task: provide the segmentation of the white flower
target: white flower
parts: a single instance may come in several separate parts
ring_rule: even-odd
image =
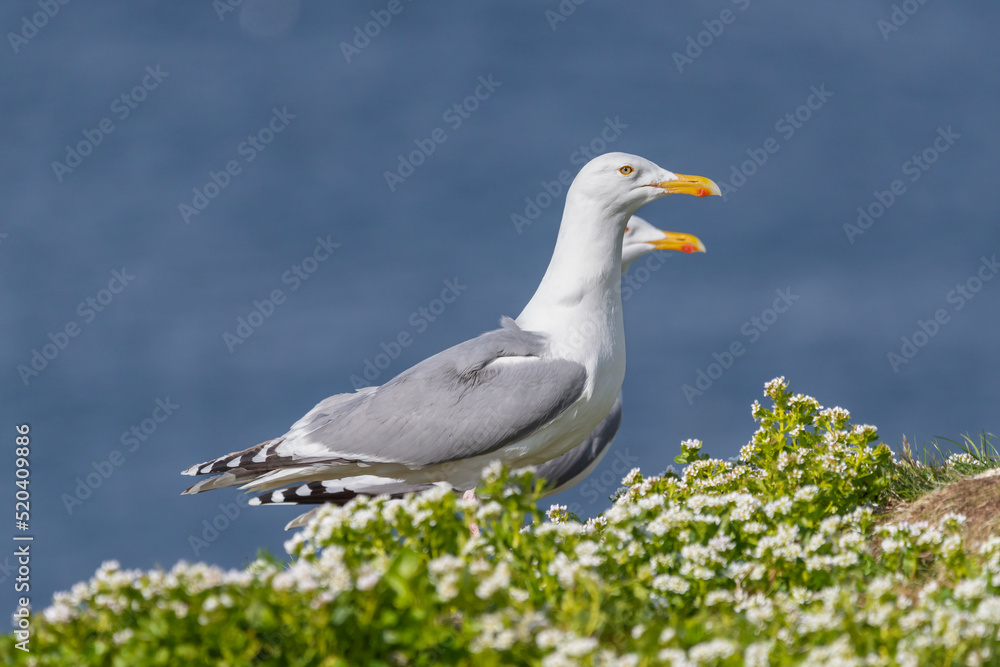
[[[697,662],[706,662],[725,659],[735,654],[736,648],[733,642],[722,638],[718,638],[695,645],[689,649],[688,654],[689,658]]]
[[[753,643],[747,646],[744,650],[744,667],[768,667],[770,663],[769,657],[771,649],[774,644],[774,640],[762,641]]]
[[[728,603],[733,601],[733,596],[731,592],[727,590],[712,590],[705,594],[704,605],[708,607],[723,603]]]
[[[501,561],[495,569],[492,575],[481,581],[476,590],[477,597],[484,600],[489,599],[497,590],[506,589],[510,583],[510,570],[507,561]]]
[[[522,603],[528,600],[531,594],[526,590],[518,588],[511,588],[508,592],[509,596],[515,601],[519,603]]]
[[[349,522],[351,529],[359,532],[364,531],[369,524],[377,519],[377,515],[373,509],[365,507],[352,513]]]
[[[690,586],[686,580],[679,576],[662,574],[655,577],[652,582],[653,589],[663,592],[672,592],[678,594],[684,594],[689,590]]]
[[[484,482],[493,482],[499,479],[503,469],[503,465],[501,461],[497,460],[493,460],[482,470],[481,477]]]
[[[787,524],[778,525],[774,535],[766,535],[760,538],[754,553],[755,559],[762,559],[769,550],[775,558],[789,560],[799,557],[802,551],[796,540],[799,530],[798,526]]]
[[[434,483],[432,487],[420,493],[419,498],[424,503],[435,505],[439,503],[446,498],[454,494],[454,488],[447,482]]]
[[[628,509],[622,505],[616,504],[606,511],[603,516],[609,524],[616,524],[628,519],[630,515]]]
[[[665,499],[663,495],[657,493],[640,498],[636,503],[642,510],[651,510],[664,505]]]
[[[636,467],[631,469],[627,475],[622,479],[621,483],[623,486],[630,487],[638,483],[641,476],[640,468]]]
[[[801,393],[797,393],[790,398],[790,404],[795,407],[800,406],[804,406],[818,411],[821,407],[816,399]]]
[[[515,632],[506,626],[504,616],[499,613],[488,613],[480,617],[480,633],[473,642],[471,647],[474,652],[481,652],[485,650],[505,650],[510,648],[517,639]]]
[[[572,561],[563,553],[559,551],[548,569],[549,574],[556,576],[562,586],[568,588],[573,585],[576,574],[580,567],[579,563]]]
[[[819,412],[820,416],[830,418],[832,422],[836,423],[838,421],[845,421],[849,419],[850,415],[849,411],[840,407],[833,407],[831,408],[824,408]]]
[[[746,577],[755,566],[755,564],[743,562],[733,562],[726,566],[725,575],[727,578],[738,582],[739,581]]]
[[[954,524],[956,528],[964,525],[967,521],[967,517],[962,514],[953,512],[949,512],[943,515],[939,521],[939,525],[943,527],[947,525],[951,525]]]
[[[876,426],[865,424],[854,425],[851,432],[856,435],[861,436],[866,440],[875,440],[878,436]],[[865,447],[866,451],[871,451],[870,448]]]
[[[794,495],[794,500],[806,502],[813,500],[820,489],[815,485],[806,485],[797,490]]]
[[[802,664],[813,665],[836,665],[844,667],[855,667],[861,664],[855,655],[847,636],[843,635],[828,644],[811,648]]]
[[[365,591],[369,590],[377,584],[381,577],[381,573],[369,564],[363,565],[359,574],[355,585],[358,590]]]
[[[785,380],[784,376],[780,376],[765,383],[765,389],[764,393],[769,397],[774,398],[781,391],[787,388],[787,383]]]
[[[949,456],[946,462],[948,466],[954,466],[957,464],[966,464],[970,465],[978,463],[970,454],[966,452],[961,453],[954,453]]]
[[[43,614],[46,621],[51,624],[66,623],[70,621],[75,617],[76,611],[73,606],[64,602],[57,602],[44,610]]]
[[[577,557],[577,561],[581,566],[590,567],[597,567],[603,562],[603,558],[598,555],[600,545],[596,542],[592,540],[584,540],[575,546],[575,552]]]
[[[598,644],[597,640],[591,636],[584,638],[574,638],[568,641],[559,647],[560,652],[571,657],[582,657],[591,653],[597,648]]]
[[[747,599],[743,604],[738,606],[737,610],[743,612],[750,623],[760,626],[770,621],[774,616],[774,606],[772,602],[761,594],[755,594]]]
[[[962,549],[962,537],[958,534],[952,534],[945,538],[940,545],[942,555],[948,557],[953,555]]]
[[[766,504],[763,509],[765,513],[769,518],[773,518],[775,514],[786,515],[792,510],[792,502],[787,496],[783,496],[775,500]]]
[[[986,593],[986,582],[981,579],[963,579],[955,585],[953,594],[956,599],[967,601],[982,598]]]
[[[1000,597],[994,596],[990,596],[981,601],[975,613],[975,617],[979,620],[995,627],[1000,625]]]
[[[556,628],[548,628],[541,631],[536,635],[535,640],[536,645],[543,650],[552,648],[554,647],[564,640],[564,633]]]
[[[734,548],[736,543],[731,537],[725,534],[719,534],[709,540],[708,545],[709,549],[718,552],[723,552],[728,551]]]
[[[500,503],[494,500],[491,500],[479,508],[476,514],[477,519],[482,520],[500,516],[503,512],[503,508]]]
[[[687,655],[682,649],[664,648],[659,651],[657,656],[659,661],[665,665],[669,665],[672,667],[688,667],[693,664],[688,660]]]
[[[868,596],[873,599],[879,599],[884,595],[892,590],[894,585],[891,579],[884,577],[877,577],[870,581],[867,588]]]
[[[179,601],[174,601],[170,603],[169,608],[175,615],[178,618],[186,618],[189,608],[187,604]]]
[[[553,504],[547,512],[547,515],[550,521],[555,522],[560,522],[567,511],[567,506],[563,505]]]

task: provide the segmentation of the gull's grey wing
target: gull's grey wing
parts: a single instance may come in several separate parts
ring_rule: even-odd
[[[305,415],[291,426],[290,431],[306,427],[317,419],[323,416],[328,416],[334,413],[337,406],[356,398],[360,395],[365,395],[374,391],[379,387],[374,386],[359,388],[355,393],[346,393],[333,395],[324,399]]]
[[[410,493],[418,493],[432,488],[433,484],[413,484],[367,476],[348,479],[311,482],[286,488],[258,496],[251,500],[252,505],[304,505],[329,503],[344,505],[358,495],[372,496],[383,495],[398,498]],[[582,443],[567,453],[536,467],[536,475],[546,481],[546,496],[563,491],[573,486],[589,475],[606,454],[620,426],[622,418],[622,397],[619,395],[609,414]],[[311,511],[296,518],[285,528],[294,528],[305,524],[315,512]]]
[[[194,465],[183,471],[183,475],[197,475],[212,474],[216,476],[201,481],[184,491],[182,495],[204,491],[243,483],[253,479],[263,472],[271,470],[266,461],[267,453],[282,442],[282,438],[272,439],[250,448],[222,456],[207,462]],[[290,428],[293,430],[302,425],[305,420],[319,414],[329,414],[335,406],[373,391],[378,387],[364,387],[353,393],[345,393],[333,395],[324,399]]]
[[[453,347],[427,359],[362,397],[336,406],[332,413],[301,420],[298,428],[290,431],[276,453],[299,452],[366,462],[393,462],[416,468],[486,454],[521,438],[557,416],[580,397],[587,377],[583,365],[565,360],[546,358],[548,346],[545,336],[519,329],[511,320],[504,320],[504,327]]]
[[[584,366],[567,360],[547,358],[548,344],[545,335],[521,330],[510,318],[503,318],[502,327],[448,349],[421,362],[374,390],[325,400],[292,426],[290,431],[278,439],[189,468],[184,474],[225,473],[217,484],[194,485],[190,493],[243,482],[276,470],[316,464],[340,464],[353,469],[380,463],[396,463],[414,469],[489,453],[520,439],[552,420],[580,397],[587,378]]]

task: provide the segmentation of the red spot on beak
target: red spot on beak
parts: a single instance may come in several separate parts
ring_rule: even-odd
[[[704,197],[709,196],[712,194],[710,190],[706,188],[699,188],[696,193],[696,196],[700,197]]]
[[[692,245],[687,244],[683,246],[682,246],[681,250],[685,253],[689,254],[696,251],[696,247]]]

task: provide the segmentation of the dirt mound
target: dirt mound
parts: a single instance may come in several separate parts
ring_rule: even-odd
[[[907,521],[925,521],[935,523],[948,513],[963,514],[967,519],[963,531],[966,548],[974,552],[991,535],[1000,533],[1000,469],[994,469],[977,475],[963,479],[925,495],[914,501],[889,507],[883,517],[886,522]]]

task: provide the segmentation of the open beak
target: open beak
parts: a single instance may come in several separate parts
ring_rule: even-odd
[[[680,251],[685,253],[702,252],[706,252],[706,248],[702,241],[696,236],[689,234],[667,232],[663,232],[663,238],[649,243],[657,250],[669,250]]]
[[[668,194],[688,194],[701,197],[714,195],[721,196],[721,190],[715,182],[705,177],[676,174],[677,179],[655,183],[653,185],[662,189]]]

